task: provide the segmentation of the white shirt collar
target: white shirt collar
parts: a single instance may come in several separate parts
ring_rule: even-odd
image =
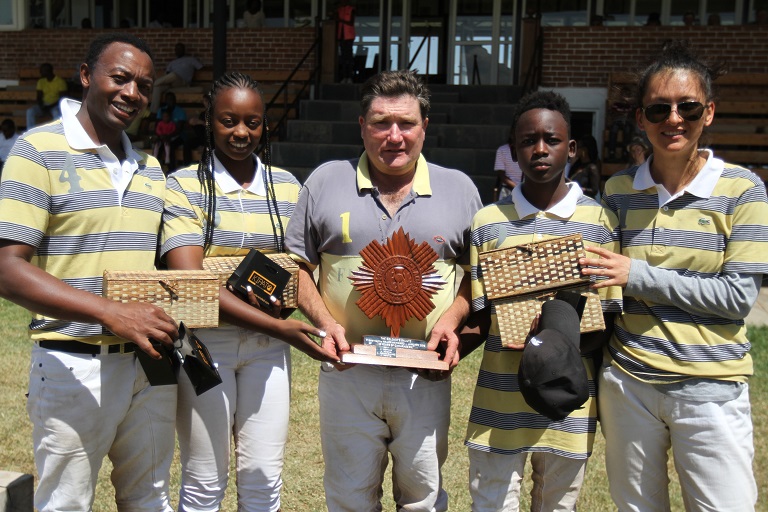
[[[62,115],[62,123],[64,130],[65,137],[69,146],[76,150],[84,151],[96,148],[103,157],[107,153],[117,160],[113,153],[105,144],[99,145],[94,142],[87,133],[77,118],[76,115],[81,107],[81,102],[76,101],[69,98],[63,98],[60,103],[60,108]],[[142,157],[134,148],[124,130],[121,134],[121,140],[126,157],[125,161],[129,163],[134,170],[138,168],[138,161],[142,161]]]
[[[568,192],[565,197],[546,211],[548,213],[564,219],[570,218],[574,213],[579,200],[583,195],[581,188],[575,183],[572,182],[567,184],[568,188]],[[541,211],[527,200],[522,192],[522,186],[517,186],[512,191],[512,198],[519,218],[522,219],[528,216],[537,214]]]
[[[637,170],[633,183],[634,190],[644,190],[655,187],[657,191],[659,199],[659,207],[682,195],[686,192],[701,198],[709,198],[714,190],[716,184],[724,169],[724,161],[715,157],[710,149],[701,149],[700,152],[705,151],[708,153],[707,160],[704,166],[697,174],[692,181],[681,190],[673,196],[668,192],[664,186],[655,182],[651,176],[650,165],[654,155],[652,155]]]
[[[214,177],[216,182],[225,194],[242,190],[243,188],[233,177],[217,157],[214,152],[213,156],[214,162]],[[254,161],[254,176],[249,186],[245,190],[259,196],[265,196],[267,195],[264,183],[264,175],[265,169],[259,158],[254,153],[253,157]]]

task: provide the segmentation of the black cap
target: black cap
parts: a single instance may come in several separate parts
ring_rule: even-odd
[[[589,396],[589,385],[579,348],[580,340],[579,315],[571,305],[561,300],[550,300],[543,304],[539,326],[541,330],[527,343],[521,359],[518,377],[519,388],[527,404],[538,412],[553,420],[560,420],[585,403]]]

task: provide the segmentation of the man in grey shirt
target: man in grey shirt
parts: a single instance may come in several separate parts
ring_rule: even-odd
[[[203,67],[202,63],[196,58],[186,54],[186,48],[184,44],[180,42],[175,45],[175,53],[177,58],[171,61],[166,68],[166,74],[156,79],[154,85],[150,110],[155,115],[159,108],[165,92],[172,88],[177,87],[189,86],[192,81],[195,71]]]

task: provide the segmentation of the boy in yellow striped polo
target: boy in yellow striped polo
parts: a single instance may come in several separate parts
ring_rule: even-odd
[[[561,420],[555,421],[539,413],[527,404],[520,391],[518,373],[523,351],[503,347],[495,311],[487,298],[478,256],[482,252],[581,232],[586,245],[595,245],[615,250],[618,246],[616,216],[582,193],[577,183],[566,183],[563,172],[568,158],[575,154],[576,144],[570,137],[570,109],[564,98],[552,92],[537,92],[522,98],[513,118],[514,135],[513,154],[525,174],[521,186],[514,188],[510,197],[480,210],[473,219],[471,248],[473,324],[479,320],[482,327],[474,345],[462,339],[464,356],[486,338],[482,362],[475,391],[465,444],[469,447],[471,509],[476,512],[518,510],[524,467],[529,454],[533,471],[531,510],[573,510],[582,484],[587,460],[591,453],[597,419],[595,392],[595,364],[591,352],[607,338],[605,332],[581,336],[582,359],[589,381],[589,397],[584,405]],[[600,294],[607,325],[611,325],[611,315],[621,310],[620,288],[606,288]],[[521,343],[525,340],[504,340]]]

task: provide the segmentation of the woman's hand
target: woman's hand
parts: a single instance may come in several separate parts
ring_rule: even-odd
[[[608,278],[596,282],[591,285],[592,288],[597,289],[612,286],[616,286],[625,287],[628,281],[631,264],[631,259],[625,256],[600,247],[585,247],[585,251],[596,254],[600,258],[580,258],[579,263],[582,267],[582,274],[586,276],[595,276]]]
[[[249,284],[246,288],[247,292],[247,302],[252,306],[257,308],[267,313],[274,318],[280,318],[281,314],[282,304],[280,300],[273,296],[270,296],[270,304],[268,305],[261,300],[253,291],[252,287]],[[231,285],[227,284],[227,290],[240,297],[240,295],[235,292]]]
[[[336,364],[340,363],[339,358],[331,347],[325,343],[326,332],[325,332],[299,320],[288,319],[279,321],[280,329],[279,338],[316,360]],[[323,346],[317,343],[309,336],[312,335],[323,339]]]

